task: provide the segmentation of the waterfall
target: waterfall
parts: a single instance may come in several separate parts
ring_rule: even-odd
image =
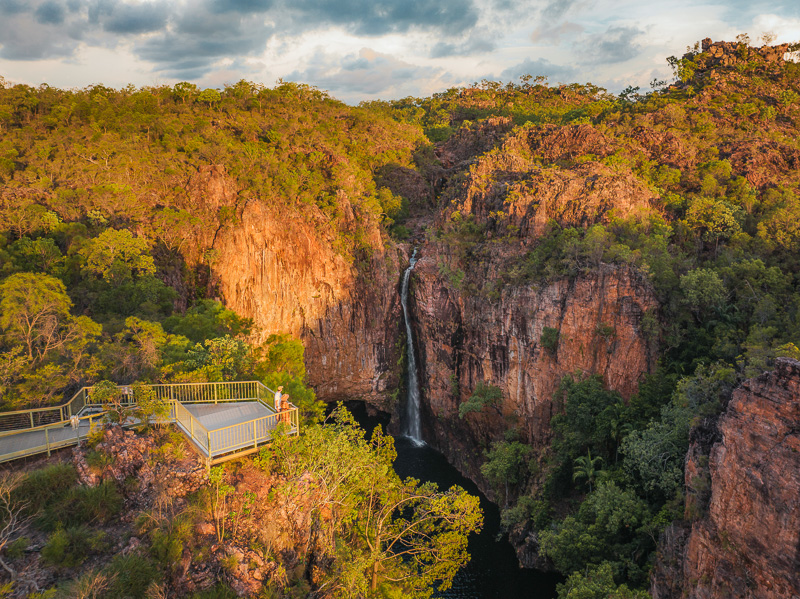
[[[416,262],[417,249],[415,248],[412,254],[408,268],[404,272],[401,290],[401,303],[404,315],[407,337],[408,377],[407,385],[408,391],[406,407],[406,422],[404,434],[416,445],[420,446],[424,445],[421,433],[419,388],[413,336],[407,305],[409,281],[412,270]]]

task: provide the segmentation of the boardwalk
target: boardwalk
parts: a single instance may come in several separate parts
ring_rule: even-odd
[[[210,404],[191,404],[184,407],[208,430],[220,429],[271,415],[274,411],[257,402],[237,402],[218,405]]]
[[[208,466],[257,451],[260,446],[270,441],[276,428],[281,424],[285,434],[297,434],[299,430],[298,408],[289,403],[287,410],[277,414],[270,402],[275,393],[258,381],[225,383],[194,383],[151,386],[156,395],[169,406],[168,422],[173,423],[187,436]],[[83,388],[66,404],[45,409],[0,413],[0,463],[57,449],[78,443],[104,418],[104,406],[92,402],[92,388]],[[120,387],[120,394],[128,398],[131,407],[135,407],[136,399],[128,388]],[[68,417],[73,415],[79,418],[78,429],[72,427]],[[127,425],[135,425],[137,421],[129,420]],[[43,421],[51,423],[44,425],[34,426]]]
[[[79,438],[84,438],[89,434],[90,426],[88,419],[81,422],[77,430],[72,428],[69,422],[56,426],[0,436],[0,462],[8,461],[21,457],[43,453],[67,446],[77,444]]]

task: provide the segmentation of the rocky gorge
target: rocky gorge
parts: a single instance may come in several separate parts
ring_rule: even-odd
[[[744,41],[704,42],[669,60],[676,81],[613,94],[592,84],[549,85],[541,76],[503,85],[490,80],[420,98],[348,106],[307,85],[284,83],[271,89],[241,81],[210,103],[186,88],[60,90],[0,85],[0,123],[7,138],[0,161],[0,316],[0,399],[5,410],[43,406],[103,380],[111,386],[255,379],[289,388],[311,431],[325,410],[319,402],[357,401],[380,413],[393,435],[402,435],[409,365],[416,362],[422,437],[501,509],[496,515],[524,567],[559,572],[559,598],[588,589],[604,599],[658,598],[789,597],[798,595],[797,504],[800,355],[800,140],[800,64],[790,58],[800,45],[752,47]],[[149,468],[147,456],[161,451],[153,444],[115,431],[95,453],[78,453],[56,506],[65,510],[70,497],[106,493],[149,511],[162,470]],[[325,560],[290,559],[274,571],[248,543],[218,552],[213,570],[196,571],[198,583],[179,592],[204,591],[218,579],[242,596],[273,589],[300,593],[340,576],[365,573],[348,558],[331,539]],[[236,480],[241,463],[211,484],[188,462],[180,496],[222,493],[224,475],[241,496],[269,503],[265,463],[248,480]],[[180,557],[178,540],[164,553],[163,538],[181,519],[176,511],[133,550],[169,589]],[[14,290],[50,294],[52,314],[36,339],[23,329],[25,302],[10,303]],[[43,544],[65,542],[55,516],[37,532]],[[288,517],[283,527],[297,526],[299,545],[310,544],[311,522]],[[303,495],[304,471],[279,487]],[[113,572],[106,549],[95,574]],[[42,584],[66,584],[52,568]],[[203,543],[226,535],[203,527]],[[75,520],[70,535],[89,534]],[[27,477],[39,485],[50,471]]]
[[[428,172],[429,186],[417,184],[409,195],[408,179],[392,184],[407,194],[427,231],[418,228],[412,243],[398,244],[382,236],[377,225],[369,229],[367,257],[357,263],[344,259],[321,230],[302,219],[288,219],[263,206],[242,204],[238,225],[221,229],[210,245],[219,252],[211,271],[224,303],[254,320],[263,333],[287,330],[304,340],[309,380],[322,400],[362,399],[374,408],[401,416],[403,330],[398,300],[400,277],[414,246],[420,259],[412,272],[410,302],[421,391],[424,438],[498,502],[500,498],[481,472],[487,450],[511,430],[543,457],[552,441],[551,419],[564,408],[553,397],[563,377],[599,375],[604,387],[628,400],[636,394],[643,375],[655,372],[663,343],[662,301],[653,279],[634,264],[606,263],[604,239],[575,250],[568,272],[550,271],[545,277],[529,280],[517,272],[529,253],[556,226],[599,230],[619,221],[656,222],[664,215],[664,193],[645,183],[633,167],[608,160],[622,151],[634,151],[679,169],[694,169],[703,157],[673,130],[634,128],[625,141],[589,124],[514,129],[508,119],[496,118],[463,128],[435,151],[440,166]],[[661,541],[663,554],[677,555],[672,538],[685,540],[683,578],[655,575],[651,591],[655,597],[678,596],[667,591],[676,579],[698,597],[721,597],[736,586],[734,571],[747,561],[758,574],[745,578],[753,588],[781,587],[768,596],[788,596],[792,575],[771,583],[764,560],[718,553],[721,547],[747,546],[749,518],[730,531],[717,519],[752,511],[735,500],[738,481],[752,479],[752,469],[733,467],[731,432],[735,406],[744,409],[750,382],[738,391],[720,428],[722,439],[711,451],[710,518],[684,528],[676,524]],[[479,412],[459,415],[459,409],[480,384],[500,388],[500,398]],[[734,147],[730,163],[760,187],[771,167],[744,160]],[[686,462],[687,506],[698,493],[693,490],[705,460],[694,447]],[[725,66],[730,47],[705,44],[714,61],[699,70]],[[775,426],[776,413],[764,410],[750,416],[765,430]],[[520,557],[525,563],[543,565],[523,540],[519,540]],[[437,209],[425,216],[431,189],[437,190]]]
[[[789,359],[778,359],[775,370],[747,381],[735,390],[726,410],[714,426],[713,442],[704,449],[699,439],[694,442],[687,457],[686,474],[687,502],[684,522],[673,525],[665,536],[651,588],[653,598],[660,599],[683,597],[781,598],[800,596],[800,583],[797,576],[800,565],[800,505],[800,361]]]

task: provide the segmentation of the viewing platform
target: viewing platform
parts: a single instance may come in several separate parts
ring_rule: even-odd
[[[272,440],[275,429],[283,423],[284,434],[299,434],[299,415],[297,407],[288,402],[279,413],[274,406],[275,392],[257,380],[243,382],[185,383],[154,385],[143,385],[140,389],[153,390],[156,399],[163,401],[169,409],[167,418],[161,422],[174,423],[185,435],[205,461],[208,468],[215,464],[256,452],[262,446]],[[102,423],[109,412],[108,405],[93,400],[94,387],[83,387],[65,404],[50,407],[10,412],[0,412],[0,463],[44,453],[48,455],[54,450],[77,444]],[[138,400],[132,387],[117,386],[121,405],[127,408],[135,408]],[[123,425],[132,427],[140,422],[130,417]]]

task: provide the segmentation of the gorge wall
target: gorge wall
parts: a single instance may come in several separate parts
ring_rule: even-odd
[[[632,177],[590,162],[572,179],[554,170],[543,172],[531,155],[546,154],[552,160],[566,154],[607,153],[611,142],[589,125],[520,132],[505,142],[506,154],[481,158],[463,177],[446,184],[434,227],[446,229],[454,210],[484,228],[489,242],[481,258],[465,255],[458,242],[431,235],[420,246],[420,259],[413,273],[410,302],[416,334],[425,436],[448,460],[492,495],[480,474],[484,450],[514,427],[537,450],[549,445],[554,392],[565,374],[600,375],[605,385],[627,398],[636,391],[639,378],[655,365],[657,339],[645,334],[642,319],[646,313],[655,322],[658,304],[649,282],[634,267],[605,265],[599,260],[581,271],[546,281],[509,283],[503,276],[554,220],[565,226],[584,226],[606,222],[610,213],[631,217],[652,212],[653,194]],[[335,249],[335,237],[313,216],[240,199],[222,171],[210,166],[192,182],[192,196],[202,202],[213,215],[224,205],[236,210],[236,222],[207,233],[207,246],[213,247],[212,278],[225,305],[252,319],[263,334],[288,331],[304,340],[309,381],[322,400],[363,399],[382,410],[399,414],[390,393],[400,385],[398,363],[403,347],[398,341],[402,326],[398,292],[400,276],[407,263],[407,249],[382,239],[377,223],[365,227],[371,256],[356,267]],[[501,388],[504,400],[485,410],[459,418],[458,409],[480,382]],[[441,151],[458,164],[478,146],[495,146],[510,127],[505,120],[476,132],[481,143],[470,141],[462,153],[446,146]],[[547,349],[540,340],[545,326],[559,331],[558,346]],[[454,284],[449,275],[463,268],[472,286]],[[343,196],[345,229],[358,219]]]
[[[774,370],[744,383],[735,391],[726,411],[718,423],[718,440],[706,455],[695,446],[690,449],[686,465],[687,519],[694,518],[694,522],[671,526],[664,538],[650,591],[655,599],[687,597],[701,599],[746,598],[778,599],[800,596],[800,436],[800,361],[780,357]],[[697,505],[696,498],[710,481],[710,496],[707,505]],[[704,481],[703,471],[711,475]]]
[[[555,411],[553,396],[563,376],[599,374],[607,387],[617,390],[626,398],[636,391],[639,377],[653,367],[655,358],[650,342],[642,330],[642,316],[656,308],[656,297],[642,276],[631,269],[604,265],[589,274],[572,279],[566,278],[549,284],[508,286],[496,300],[459,291],[440,273],[441,247],[425,246],[415,269],[413,281],[413,312],[416,316],[424,437],[492,497],[494,492],[482,479],[479,468],[484,461],[483,451],[510,429],[517,428],[523,440],[540,450],[550,443],[550,420]],[[459,405],[468,399],[479,382],[499,386],[504,397],[497,404],[459,418]],[[558,331],[558,344],[553,350],[542,344],[542,332],[547,326]]]
[[[204,167],[190,184],[194,212],[209,219],[223,206],[236,211],[236,221],[216,230],[203,230],[204,247],[212,247],[211,279],[225,305],[240,314],[253,319],[262,342],[271,333],[290,333],[304,341],[308,381],[324,402],[361,398],[385,410],[391,409],[387,404],[390,392],[399,385],[396,366],[399,355],[396,342],[401,326],[401,313],[398,294],[398,275],[405,257],[395,244],[384,244],[377,223],[366,223],[366,241],[370,255],[357,265],[336,247],[336,233],[306,212],[240,199],[222,167]],[[355,227],[355,216],[346,197],[342,196],[337,199],[345,214],[345,227]]]

